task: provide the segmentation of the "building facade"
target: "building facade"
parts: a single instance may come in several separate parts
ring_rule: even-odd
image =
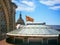
[[[17,7],[14,3],[10,2],[13,0],[0,0],[0,35],[1,33],[0,37],[1,37],[7,33],[5,32],[7,32],[11,31],[15,29],[15,10]]]

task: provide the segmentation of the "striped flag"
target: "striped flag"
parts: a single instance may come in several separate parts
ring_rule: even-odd
[[[26,16],[26,21],[34,22],[34,19],[28,16]]]

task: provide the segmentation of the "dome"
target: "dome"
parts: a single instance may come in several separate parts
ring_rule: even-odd
[[[25,25],[24,20],[23,21],[22,16],[20,12],[20,16],[18,20],[17,19],[17,24]]]

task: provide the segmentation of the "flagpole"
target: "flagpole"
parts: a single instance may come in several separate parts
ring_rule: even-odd
[[[27,21],[26,19],[26,24],[24,25],[27,25]]]

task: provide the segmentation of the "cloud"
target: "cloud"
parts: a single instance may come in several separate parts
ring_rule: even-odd
[[[28,7],[20,6],[15,10],[20,11],[34,11],[35,8],[33,7]]]
[[[52,6],[54,7],[50,7],[50,9],[56,10],[60,9],[60,6]]]
[[[35,3],[33,1],[23,0],[12,0],[12,2],[13,2],[19,7],[15,10],[18,11],[34,11],[35,9]]]
[[[48,6],[50,9],[57,10],[60,9],[60,5],[58,5],[58,4],[60,4],[60,0],[40,0],[40,3],[44,4],[44,5]],[[57,5],[56,5],[57,4]]]
[[[21,2],[29,6],[33,7],[34,5],[34,3],[30,1],[23,1]]]

